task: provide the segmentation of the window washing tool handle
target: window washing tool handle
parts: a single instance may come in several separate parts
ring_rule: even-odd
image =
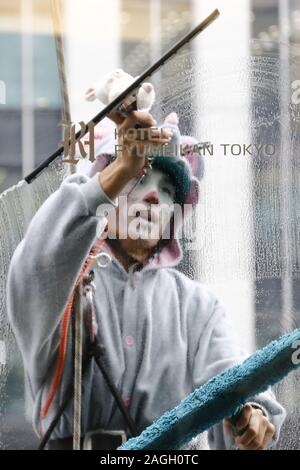
[[[244,405],[239,405],[241,406],[238,406],[233,414],[228,420],[235,435],[240,436],[245,432],[248,426],[244,427],[244,428],[239,430],[237,427],[237,423],[239,420],[242,414],[244,407]]]

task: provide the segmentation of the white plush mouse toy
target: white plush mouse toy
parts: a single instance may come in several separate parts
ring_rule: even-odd
[[[109,73],[87,90],[85,94],[85,99],[88,101],[93,101],[97,98],[102,104],[107,105],[112,102],[115,98],[134,82],[138,77],[134,77],[127,73],[121,69],[116,69]],[[149,111],[153,105],[155,100],[155,92],[152,84],[147,82],[142,84],[137,93],[137,110]]]
[[[110,103],[135,81],[139,77],[134,77],[127,73],[121,69],[116,69],[109,73],[87,90],[85,94],[85,99],[88,101],[93,101],[97,98],[103,105],[107,105]],[[97,155],[99,146],[103,146],[106,140],[109,141],[110,135],[114,135],[114,127],[109,119],[105,118],[94,128],[94,146],[95,154]],[[138,90],[137,95],[137,109],[143,111],[149,111],[153,105],[155,100],[155,93],[153,85],[147,82],[142,84]],[[88,157],[83,159],[78,148],[76,150],[76,156],[79,160],[77,164],[77,172],[87,173],[89,170],[92,164]],[[89,153],[90,149],[89,145],[84,145],[86,152]],[[86,142],[90,138],[88,133],[85,138]]]

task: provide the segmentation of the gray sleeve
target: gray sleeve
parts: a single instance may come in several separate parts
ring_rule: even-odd
[[[194,361],[194,386],[198,387],[204,384],[214,376],[231,367],[243,361],[248,355],[240,348],[232,326],[221,303],[216,300],[213,311],[205,327],[201,334]],[[276,432],[271,445],[275,444],[278,438],[280,430],[286,415],[284,408],[278,403],[273,392],[270,389],[265,392],[250,398],[249,401],[259,406],[267,417],[275,426]],[[208,438],[210,449],[231,449],[235,448],[234,440],[227,434],[221,422],[211,428],[208,433]]]
[[[98,173],[91,178],[81,174],[67,176],[59,188],[43,204],[31,220],[24,237],[15,250],[8,271],[6,296],[8,316],[10,321],[23,357],[25,367],[30,376],[34,393],[38,390],[50,363],[54,359],[59,343],[59,332],[61,318],[76,281],[90,250],[107,225],[107,219],[104,214],[116,208],[116,202],[109,199],[101,187]],[[96,215],[97,207],[101,205],[101,216]]]

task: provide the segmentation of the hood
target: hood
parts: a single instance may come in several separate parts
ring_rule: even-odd
[[[191,215],[193,208],[197,205],[199,198],[199,185],[204,173],[204,163],[203,156],[194,151],[198,142],[194,137],[182,135],[181,134],[178,126],[179,122],[177,114],[174,112],[167,116],[162,124],[158,126],[172,130],[173,134],[170,144],[170,149],[175,145],[178,150],[185,154],[181,158],[184,162],[189,173],[191,181],[190,188],[184,201],[184,220]],[[96,173],[103,170],[115,157],[115,137],[114,132],[115,126],[109,119],[105,119],[99,125],[95,127],[95,160],[92,164],[88,159],[82,159],[78,162],[77,167],[78,172],[84,173],[91,177]],[[163,267],[175,267],[182,260],[183,254],[178,233],[181,223],[174,224],[174,235],[158,254],[150,259],[143,269],[147,269]]]

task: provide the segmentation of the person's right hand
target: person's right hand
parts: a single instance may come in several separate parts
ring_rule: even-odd
[[[115,112],[108,115],[109,118],[117,124],[117,133],[118,137],[116,143],[116,156],[116,160],[120,165],[132,178],[141,175],[144,166],[146,162],[145,152],[150,145],[157,146],[167,144],[172,136],[172,132],[161,128],[156,128],[156,122],[153,117],[149,112],[139,111],[131,111],[126,118]],[[140,124],[144,127],[137,129],[134,126]]]

